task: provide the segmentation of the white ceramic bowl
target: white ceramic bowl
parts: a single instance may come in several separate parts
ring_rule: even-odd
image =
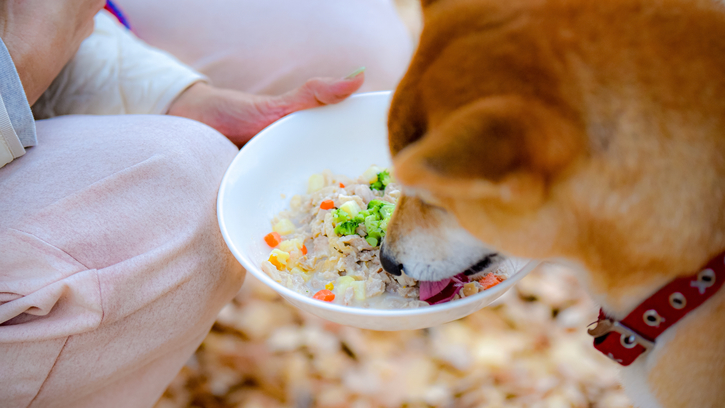
[[[430,327],[461,318],[482,308],[497,299],[536,266],[536,262],[515,260],[517,273],[497,286],[465,299],[418,309],[394,310],[377,310],[343,306],[315,300],[295,292],[277,283],[260,269],[261,262],[268,258],[270,250],[262,238],[272,230],[270,220],[280,211],[287,208],[292,195],[305,193],[308,176],[326,169],[355,178],[372,165],[389,166],[391,162],[387,145],[387,112],[391,97],[391,91],[356,95],[339,104],[304,111],[289,115],[266,128],[244,147],[230,165],[221,183],[217,202],[218,218],[223,236],[232,253],[251,274],[270,287],[295,306],[320,317],[341,324],[375,330],[409,330]]]

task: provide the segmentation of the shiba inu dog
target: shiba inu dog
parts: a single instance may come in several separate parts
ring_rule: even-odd
[[[424,0],[424,27],[415,57],[394,95],[389,116],[389,139],[396,177],[406,188],[390,223],[381,254],[385,270],[423,280],[443,280],[481,263],[490,263],[502,254],[563,262],[577,269],[589,292],[603,306],[594,344],[623,366],[623,385],[637,407],[725,407],[725,290],[718,290],[723,279],[725,240],[725,8],[715,0]]]

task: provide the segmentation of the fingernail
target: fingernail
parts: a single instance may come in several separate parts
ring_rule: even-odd
[[[344,78],[344,79],[349,80],[353,79],[365,71],[365,67],[360,67]]]

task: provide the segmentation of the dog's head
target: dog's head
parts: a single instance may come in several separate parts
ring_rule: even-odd
[[[621,271],[613,277],[635,285],[637,272],[654,268],[696,268],[703,258],[722,249],[725,242],[721,233],[714,244],[711,233],[724,226],[721,218],[712,227],[703,226],[725,194],[718,178],[725,170],[711,164],[724,150],[722,133],[725,129],[725,52],[723,12],[711,2],[669,0],[656,3],[643,0],[613,0],[605,2],[522,0],[506,2],[490,0],[440,0],[424,2],[424,30],[411,66],[395,93],[389,115],[389,139],[396,177],[404,186],[404,194],[390,223],[382,252],[385,269],[394,273],[402,269],[415,279],[437,280],[449,277],[494,257],[499,250],[511,255],[534,258],[568,258],[594,270]],[[715,187],[719,199],[703,205],[696,196],[710,194]]]

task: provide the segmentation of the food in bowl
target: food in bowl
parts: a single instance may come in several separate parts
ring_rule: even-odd
[[[275,281],[298,293],[321,301],[350,306],[381,309],[417,308],[467,297],[494,286],[508,278],[507,268],[495,268],[483,276],[473,277],[463,274],[438,282],[419,282],[405,275],[395,276],[384,271],[379,260],[380,246],[387,230],[387,224],[401,195],[400,188],[387,169],[371,166],[361,176],[354,180],[342,175],[336,175],[327,170],[309,177],[306,194],[291,197],[289,209],[281,212],[272,221],[272,232],[264,237],[266,243],[273,248],[267,259],[262,262],[261,269]]]

